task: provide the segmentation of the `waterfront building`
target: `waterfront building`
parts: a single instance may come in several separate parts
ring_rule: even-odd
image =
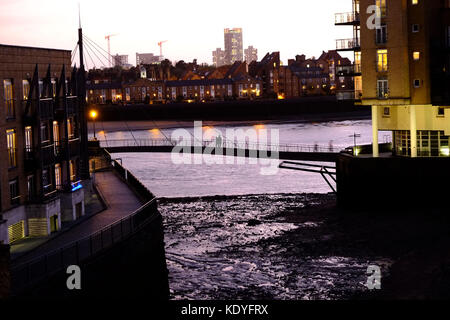
[[[225,54],[225,64],[230,65],[237,61],[244,61],[243,38],[243,33],[242,28],[238,28],[228,29],[228,28],[224,30]]]
[[[361,62],[361,37],[360,0],[352,0],[352,12],[338,13],[335,16],[335,26],[352,26],[353,34],[352,38],[340,39],[336,40],[336,50],[343,52],[353,52],[354,61],[353,64],[344,63],[335,65],[335,71],[332,77],[332,82],[336,82],[336,95],[338,100],[351,100],[360,101],[363,93]],[[339,77],[339,82],[335,81],[334,76]],[[376,1],[369,1],[373,6]],[[336,63],[336,58],[332,60]],[[376,0],[377,4],[380,0]]]
[[[86,129],[81,118],[83,114],[77,97],[83,89],[77,85],[77,72],[71,70],[71,51],[4,45],[0,45],[0,173],[0,243],[8,244],[28,236],[33,237],[46,236],[59,230],[62,222],[75,220],[84,215],[84,191],[82,178],[85,174],[83,164],[88,162],[81,156],[84,144],[82,136]]]
[[[249,66],[249,75],[256,78],[260,78],[262,81],[262,93],[266,95],[277,95],[279,91],[278,85],[279,83],[279,68],[281,65],[280,56],[280,52],[275,52],[271,53],[267,53],[265,57],[260,61],[253,61]]]
[[[248,64],[249,64],[254,61],[257,61],[258,59],[258,50],[252,46],[249,46],[248,48],[244,50],[245,60],[247,63]]]
[[[361,65],[363,80],[362,104],[371,106],[373,127],[373,156],[379,157],[378,134],[379,130],[393,131],[393,153],[398,156],[413,157],[449,157],[450,115],[450,2],[442,0],[427,1],[421,0],[381,0],[375,1],[381,14],[379,25],[370,29],[365,22],[371,17],[367,12],[368,6],[373,5],[373,1],[361,0],[361,35]]]

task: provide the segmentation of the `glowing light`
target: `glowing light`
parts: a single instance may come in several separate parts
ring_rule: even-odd
[[[265,125],[263,124],[256,124],[258,125],[254,125],[254,129],[257,130],[261,130],[265,129]]]
[[[80,184],[76,185],[78,186],[74,186],[72,189],[72,192],[76,191],[83,188],[84,187]]]
[[[90,116],[92,119],[96,119],[96,118],[98,115],[97,111],[93,110],[90,112]]]
[[[441,146],[440,151],[443,156],[450,156],[450,148],[448,147],[442,147]]]
[[[285,98],[284,94],[278,94],[278,100],[284,100]]]

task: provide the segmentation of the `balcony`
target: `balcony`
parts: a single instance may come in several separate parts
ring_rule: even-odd
[[[53,119],[54,113],[54,102],[52,98],[48,98],[44,99],[40,99],[39,104],[40,106],[39,111],[39,117],[43,120],[49,120]],[[30,124],[34,122],[34,118],[38,115],[38,102],[37,100],[34,100],[30,101],[23,101],[25,113],[26,111],[26,107],[29,102],[30,108],[27,114],[25,114],[26,120],[26,124]]]
[[[348,39],[340,39],[336,40],[336,50],[341,51],[360,51],[360,39],[358,38],[352,38]]]
[[[341,77],[350,76],[357,76],[361,75],[361,64],[354,64],[350,65],[341,65],[336,67],[336,72],[337,76]]]
[[[337,91],[336,93],[336,97],[338,101],[360,101],[362,97],[362,91],[360,90],[344,90],[342,91]]]
[[[344,13],[339,13],[335,14],[335,25],[359,25],[360,23],[360,16],[359,12],[348,12]]]
[[[75,138],[73,139],[69,139],[68,146],[68,154],[69,158],[75,157],[80,155],[80,140],[79,138]],[[55,149],[58,160],[62,160],[66,158],[67,154],[66,153],[66,144],[65,140],[59,142]]]
[[[43,146],[41,151],[42,153],[42,162],[44,166],[50,165],[54,164],[56,160],[55,153],[54,145],[52,144],[44,146]]]
[[[66,98],[67,104],[67,114],[69,117],[74,115],[77,113],[78,109],[78,101],[77,97],[76,97],[71,96]],[[64,117],[65,111],[65,106],[62,98],[60,98],[55,109],[55,116],[57,119],[61,119]]]

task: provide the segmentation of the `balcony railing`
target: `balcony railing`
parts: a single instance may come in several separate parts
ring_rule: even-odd
[[[336,93],[336,97],[338,101],[359,100],[361,100],[362,96],[362,91],[360,90],[347,90],[343,91],[337,91]]]
[[[343,24],[341,25],[350,24],[356,24],[360,22],[360,17],[359,12],[348,12],[344,13],[339,13],[335,14],[335,24],[338,25]]]
[[[51,144],[42,147],[42,161],[44,164],[45,165],[50,165],[54,163],[55,163],[55,155],[54,146],[55,145]]]
[[[48,120],[53,119],[54,114],[54,102],[52,98],[46,98],[44,99],[40,99],[40,111],[39,115],[42,121],[43,120]],[[30,109],[28,114],[25,115],[28,117],[32,117],[36,115],[37,115],[37,109],[38,101],[36,100],[31,100],[33,101],[29,101],[30,105]],[[24,111],[28,102],[27,101],[23,101],[24,109]]]
[[[78,109],[78,100],[76,96],[71,96],[66,98],[67,104],[67,111],[68,115],[72,115],[76,113]],[[63,100],[63,98],[60,98],[55,109],[56,113],[60,115],[63,115],[65,110],[65,106]]]
[[[72,139],[69,139],[68,148],[69,153],[69,157],[72,157],[80,155],[80,138],[76,138]],[[55,152],[56,156],[64,158],[66,155],[66,144],[64,139],[63,141],[59,141],[58,145],[55,146]]]
[[[336,40],[336,49],[339,50],[356,50],[360,48],[360,42],[359,38],[351,38],[349,39],[340,39]]]
[[[13,99],[8,99],[10,100],[5,100],[6,112],[6,116],[7,120],[11,120],[16,118],[16,114],[15,109],[16,101]]]
[[[336,67],[336,72],[338,76],[352,76],[356,74],[360,74],[361,72],[361,64],[354,64],[350,65],[341,65]]]

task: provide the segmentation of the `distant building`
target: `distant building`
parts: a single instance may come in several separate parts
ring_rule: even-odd
[[[249,64],[249,72],[250,76],[260,78],[262,81],[262,93],[267,95],[277,94],[279,90],[278,86],[279,82],[279,68],[281,64],[279,52],[274,52],[272,53],[267,53],[265,57],[259,62],[255,61]]]
[[[241,28],[236,28],[232,29],[224,29],[225,55],[225,64],[230,65],[237,61],[244,61],[243,42],[243,34]]]
[[[225,50],[224,52],[221,48],[217,48],[216,50],[212,52],[213,59],[213,63],[216,67],[220,67],[226,64],[225,61]]]
[[[128,60],[128,55],[121,55],[117,54],[113,57],[114,67],[120,66],[118,67],[125,67],[129,65]]]
[[[151,64],[158,63],[161,61],[160,56],[156,56],[152,53],[136,53],[136,66],[142,65],[145,64]]]
[[[249,46],[248,48],[244,50],[245,57],[245,61],[249,64],[253,61],[257,61],[258,59],[258,50],[252,46]]]

